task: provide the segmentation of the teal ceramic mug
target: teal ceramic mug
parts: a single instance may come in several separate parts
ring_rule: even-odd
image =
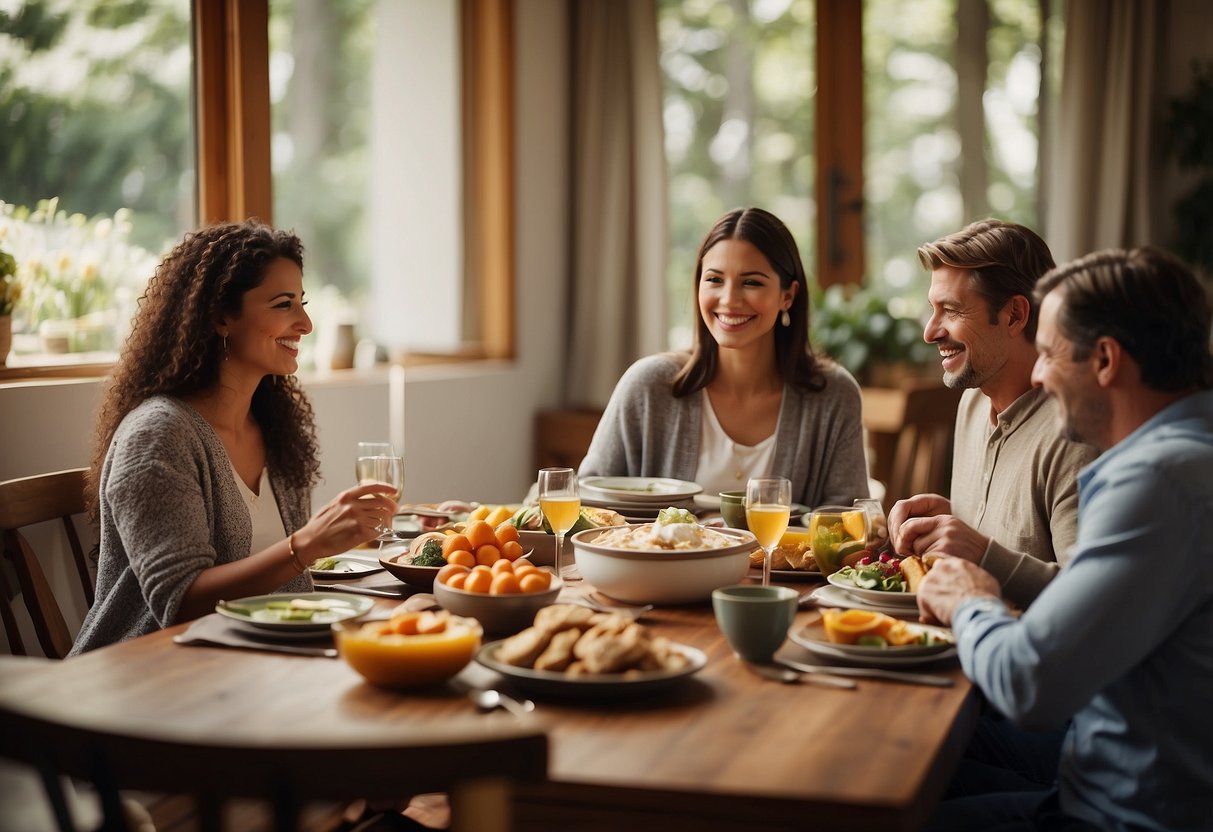
[[[723,491],[719,493],[720,499],[720,513],[727,527],[744,530],[748,530],[745,509],[745,501],[746,491],[744,489],[733,491]]]
[[[712,602],[716,620],[727,641],[739,657],[749,662],[768,663],[785,640],[796,615],[799,593],[793,589],[776,586],[738,585],[715,589],[712,594]]]

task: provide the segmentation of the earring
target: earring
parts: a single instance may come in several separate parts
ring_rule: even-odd
[[[224,361],[228,360],[229,356],[228,347],[228,340],[225,334],[222,338],[222,360]]]
[[[785,327],[789,327],[791,323],[790,315],[788,309],[783,309],[780,319],[781,324]]]

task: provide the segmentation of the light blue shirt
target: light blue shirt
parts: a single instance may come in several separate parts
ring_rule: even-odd
[[[1073,716],[1062,753],[1058,783],[1063,811],[1108,830],[1213,830],[1213,570],[1213,390],[1190,395],[1163,410],[1084,469],[1079,476],[1079,531],[1073,559],[1017,621],[994,599],[973,599],[960,605],[953,620],[963,669],[995,707],[1026,728],[1058,727]]]

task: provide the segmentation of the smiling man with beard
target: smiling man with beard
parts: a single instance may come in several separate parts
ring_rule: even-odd
[[[920,261],[932,273],[929,297],[932,313],[924,331],[924,339],[938,347],[946,386],[966,389],[959,406],[954,445],[951,499],[927,493],[899,501],[888,515],[894,548],[905,555],[935,553],[960,557],[979,565],[998,579],[1003,595],[1023,608],[1030,604],[1066,561],[1076,537],[1077,471],[1095,457],[1095,449],[1056,435],[1056,404],[1030,382],[1036,355],[1034,343],[1038,309],[1032,293],[1037,280],[1055,264],[1047,246],[1037,234],[1022,226],[989,218],[918,249]]]

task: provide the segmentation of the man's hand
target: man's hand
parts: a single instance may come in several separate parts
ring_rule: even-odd
[[[901,551],[898,542],[899,529],[908,519],[918,517],[927,517],[943,514],[951,514],[950,500],[937,494],[926,493],[897,501],[888,514],[887,519],[889,534],[895,551]]]
[[[974,564],[960,558],[944,557],[937,560],[928,572],[917,592],[917,599],[921,620],[926,623],[951,626],[956,608],[965,600],[975,597],[1001,598],[998,581],[987,572]]]
[[[921,557],[929,553],[937,553],[960,558],[979,565],[989,544],[989,539],[962,521],[950,514],[940,514],[928,517],[914,517],[903,521],[893,539],[895,552],[906,555],[915,554]]]

